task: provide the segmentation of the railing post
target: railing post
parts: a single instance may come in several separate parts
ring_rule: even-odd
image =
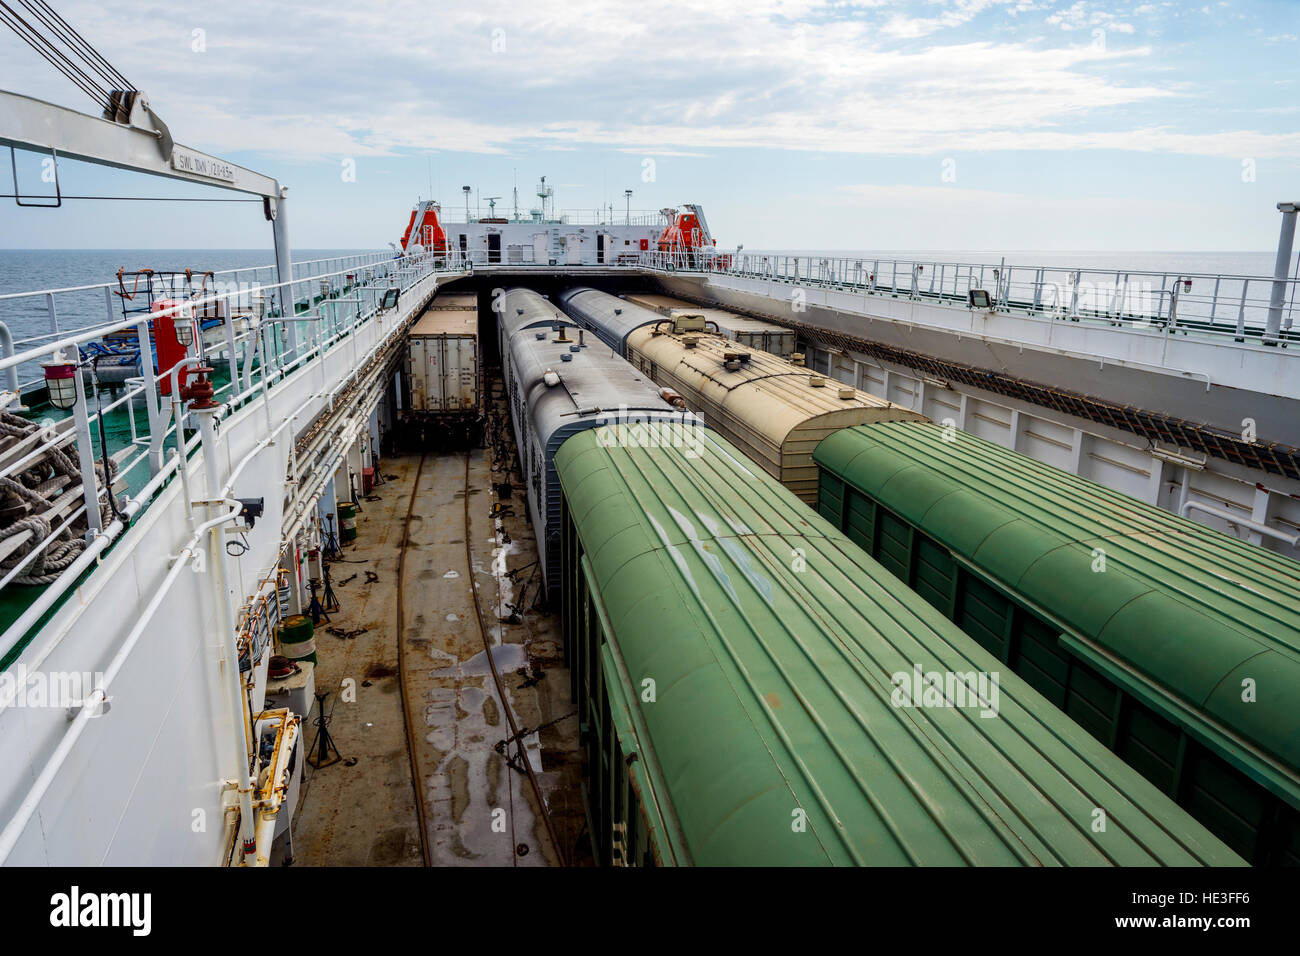
[[[1243,279],[1242,290],[1239,307],[1239,312],[1236,331],[1235,341],[1240,342],[1244,342],[1245,334],[1245,310],[1249,283],[1249,279]]]
[[[292,273],[291,254],[287,224],[287,187],[279,187],[279,194],[272,205],[274,210],[273,229],[276,257],[276,274],[279,285],[277,289],[281,318],[286,321],[288,336],[287,348],[290,358],[296,358],[298,350],[295,316],[295,305],[292,294]]]
[[[1263,340],[1267,344],[1275,344],[1279,337],[1283,305],[1285,301],[1291,257],[1297,221],[1297,214],[1300,204],[1293,202],[1282,202],[1277,204],[1278,210],[1282,212],[1283,216],[1275,264],[1275,268]]]
[[[140,346],[140,356],[143,387],[150,438],[148,461],[151,476],[156,475],[163,464],[161,431],[165,428],[161,418],[158,389],[154,369],[150,336],[147,320],[141,320],[137,326],[137,333]]]
[[[98,492],[94,466],[94,460],[88,416],[87,400],[81,364],[77,362],[74,373],[76,398],[73,411],[77,438],[79,465],[81,474],[89,540],[101,531],[102,527],[98,502]],[[112,494],[111,477],[106,473],[105,480],[108,494]]]

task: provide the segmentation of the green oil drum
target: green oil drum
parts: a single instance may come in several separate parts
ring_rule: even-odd
[[[340,544],[357,540],[357,526],[356,521],[357,507],[354,502],[339,502],[338,507],[338,514],[340,530],[339,535]]]
[[[313,665],[317,663],[317,654],[314,639],[314,626],[311,618],[304,615],[295,615],[286,618],[277,630],[277,634],[282,654],[292,661],[310,661]]]

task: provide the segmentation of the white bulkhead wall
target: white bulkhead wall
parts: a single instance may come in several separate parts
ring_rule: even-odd
[[[472,256],[476,265],[487,264],[489,244],[487,236],[493,232],[501,235],[501,265],[512,264],[507,251],[511,245],[517,246],[524,257],[524,264],[546,264],[553,258],[560,264],[598,265],[599,234],[605,234],[605,262],[612,265],[620,255],[637,255],[642,251],[655,249],[663,227],[610,224],[604,225],[580,225],[556,223],[525,222],[504,223],[444,223],[449,245],[454,249],[461,249],[461,236],[465,238],[464,247]]]

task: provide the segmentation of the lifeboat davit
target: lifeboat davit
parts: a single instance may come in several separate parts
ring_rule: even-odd
[[[413,210],[400,245],[402,253],[414,252],[417,245],[424,251],[429,251],[437,253],[445,253],[447,249],[446,235],[439,218],[440,208],[438,203],[432,201],[420,202]]]

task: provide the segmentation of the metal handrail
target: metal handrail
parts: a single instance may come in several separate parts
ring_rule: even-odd
[[[990,263],[733,252],[708,249],[696,252],[645,252],[638,258],[643,267],[652,271],[716,273],[812,288],[822,288],[877,296],[967,305],[970,290],[982,289],[990,293],[991,311],[1166,331],[1231,336],[1240,342],[1261,336],[1272,296],[1279,281],[1271,276],[1137,270],[1091,269]],[[1281,280],[1286,303],[1281,338],[1290,342],[1298,279]]]
[[[634,209],[629,212],[615,205],[612,212],[605,208],[565,209],[546,218],[535,219],[528,215],[513,216],[513,210],[494,218],[506,220],[502,224],[550,226],[571,225],[640,226],[664,226],[669,221],[660,210]],[[458,213],[453,209],[445,209],[441,221],[444,226],[477,224],[494,217],[479,215],[470,218],[469,223],[465,222],[463,209]],[[462,218],[456,219],[449,218],[457,215]]]
[[[118,288],[116,280],[96,284],[0,294],[0,301],[13,300],[44,295]],[[360,253],[349,256],[331,257],[314,260],[294,260],[293,265],[294,269],[323,263],[339,263],[349,260],[363,260],[355,264],[359,267],[390,260],[394,255],[390,252]],[[272,264],[238,267],[222,270],[213,270],[213,276],[228,275],[266,270],[274,272],[276,266]],[[296,276],[295,281],[304,281],[317,277],[313,275]]]

